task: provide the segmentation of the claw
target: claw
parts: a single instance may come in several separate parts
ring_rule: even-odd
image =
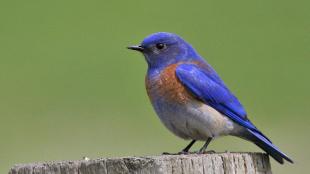
[[[167,152],[163,152],[162,155],[174,155],[171,153]]]
[[[199,154],[212,154],[217,153],[213,150],[209,150],[207,151],[197,151],[194,153]]]
[[[177,153],[180,155],[187,155],[191,153],[187,151],[186,151],[182,151]]]
[[[190,152],[185,151],[181,151],[177,153],[175,153],[163,152],[162,155],[187,155],[192,153]]]

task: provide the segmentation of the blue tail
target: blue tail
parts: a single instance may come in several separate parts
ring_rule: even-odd
[[[260,132],[258,132],[251,130],[248,129],[248,130],[250,134],[251,135],[247,138],[250,140],[262,149],[268,154],[274,158],[277,161],[281,164],[285,163],[284,162],[283,158],[284,159],[291,163],[293,163],[292,159],[290,159],[287,155],[282,152],[274,145],[272,143],[267,137]]]

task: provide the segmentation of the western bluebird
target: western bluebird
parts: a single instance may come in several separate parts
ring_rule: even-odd
[[[177,136],[187,140],[192,140],[189,145],[180,152],[182,154],[187,153],[193,144],[198,140],[206,142],[197,153],[203,153],[212,139],[222,136],[229,135],[236,136],[252,142],[268,153],[277,161],[283,165],[284,159],[292,163],[294,162],[286,155],[282,152],[260,131],[252,123],[249,119],[245,110],[239,101],[234,95],[226,86],[213,68],[197,53],[193,47],[180,37],[175,34],[163,32],[159,32],[146,37],[139,46],[130,46],[128,49],[136,50],[142,53],[147,61],[148,67],[146,78],[145,77],[146,90],[154,109],[162,122],[167,128]]]

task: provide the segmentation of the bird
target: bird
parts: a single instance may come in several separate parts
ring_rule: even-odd
[[[293,160],[272,143],[250,120],[242,104],[237,98],[229,89],[214,69],[208,63],[193,47],[182,38],[176,34],[167,32],[157,32],[148,36],[138,45],[129,46],[126,48],[137,51],[143,54],[147,63],[148,67],[145,79],[146,90],[154,110],[165,127],[177,136],[185,140],[190,140],[190,143],[177,154],[188,154],[191,147],[197,141],[204,141],[204,144],[197,153],[201,154],[205,153],[208,146],[211,141],[219,137],[226,136],[234,136],[254,143],[281,164],[283,164],[285,160],[293,164]]]

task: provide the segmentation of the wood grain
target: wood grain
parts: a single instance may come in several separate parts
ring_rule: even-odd
[[[217,153],[215,154],[205,154],[199,155],[195,154],[189,155],[167,155],[143,157],[106,158],[85,160],[52,162],[44,162],[28,164],[19,164],[14,166],[9,172],[9,174],[271,174],[271,170],[269,158],[266,154],[260,153]]]

